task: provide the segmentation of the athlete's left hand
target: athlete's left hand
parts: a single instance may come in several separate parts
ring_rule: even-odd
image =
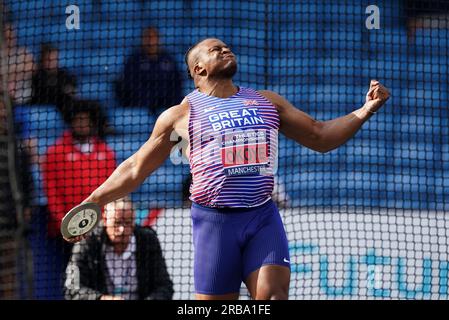
[[[368,92],[366,95],[366,102],[364,106],[366,108],[370,111],[372,112],[376,112],[389,98],[390,97],[390,93],[387,88],[384,87],[379,81],[375,80],[371,80],[370,87]]]

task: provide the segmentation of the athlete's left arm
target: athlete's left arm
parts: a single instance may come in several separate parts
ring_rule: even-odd
[[[390,95],[389,91],[382,85],[378,81],[372,80],[366,98],[366,103],[360,108],[347,115],[328,121],[318,121],[302,111],[296,108],[284,98],[274,92],[265,90],[259,92],[277,107],[280,119],[280,130],[284,135],[313,150],[324,153],[332,150],[340,146],[354,136],[361,127],[388,99]]]

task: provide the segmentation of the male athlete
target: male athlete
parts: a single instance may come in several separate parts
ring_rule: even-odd
[[[325,122],[316,121],[274,92],[264,90],[260,91],[236,86],[232,80],[237,70],[236,58],[228,46],[218,39],[209,38],[194,45],[186,54],[186,63],[196,88],[178,105],[172,107],[161,114],[148,141],[134,154],[122,163],[107,180],[85,200],[102,206],[126,195],[135,189],[164,162],[177,142],[170,139],[173,130],[187,143],[186,154],[189,159],[192,176],[191,190],[194,249],[195,247],[194,270],[196,298],[205,300],[220,299],[238,299],[240,286],[243,280],[253,299],[287,299],[290,279],[290,261],[286,236],[279,213],[271,198],[277,151],[277,134],[279,130],[288,137],[313,150],[324,153],[339,147],[352,137],[361,127],[389,98],[389,91],[377,81],[371,81],[365,104],[359,109],[345,116]],[[74,243],[84,237],[65,239]]]

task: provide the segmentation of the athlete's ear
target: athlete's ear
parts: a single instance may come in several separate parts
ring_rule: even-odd
[[[202,63],[199,62],[194,66],[193,71],[194,75],[204,75],[206,71],[206,70],[202,64]]]

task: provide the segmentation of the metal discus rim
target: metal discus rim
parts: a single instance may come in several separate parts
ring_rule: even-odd
[[[61,223],[61,227],[60,231],[64,238],[71,238],[77,236],[83,235],[87,233],[93,229],[98,223],[100,219],[101,209],[96,203],[91,202],[87,202],[76,206],[69,211],[63,218]],[[75,234],[69,231],[69,226],[72,221],[77,217],[79,213],[86,210],[92,210],[94,213],[94,220],[92,224],[86,229],[82,232]],[[88,221],[91,222],[93,221]]]

